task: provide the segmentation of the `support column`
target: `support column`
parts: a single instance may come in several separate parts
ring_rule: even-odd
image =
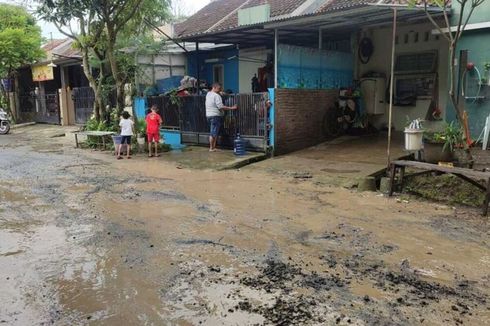
[[[61,87],[59,91],[59,100],[60,114],[61,126],[65,126],[69,125],[69,117],[67,101],[66,90],[66,69],[64,66],[60,66],[59,70],[61,82]]]
[[[199,49],[199,42],[196,42],[196,56],[195,54],[196,60],[196,66],[197,70],[196,74],[197,82],[197,94],[200,94],[200,66]]]
[[[278,53],[279,37],[279,33],[278,29],[275,29],[274,32],[274,88],[277,89],[278,87]]]
[[[322,50],[323,46],[323,33],[321,27],[319,30],[319,36],[318,45],[320,50]]]
[[[394,74],[395,58],[396,44],[397,22],[397,10],[395,7],[393,10],[393,26],[392,41],[391,64],[390,96],[389,109],[388,132],[387,158],[387,166],[389,170],[391,162],[391,153],[392,121],[393,108],[394,86]]]

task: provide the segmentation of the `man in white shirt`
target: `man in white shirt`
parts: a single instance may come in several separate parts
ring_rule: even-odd
[[[225,106],[222,101],[221,95],[219,94],[221,90],[221,86],[218,82],[212,85],[212,90],[207,94],[206,99],[206,116],[210,125],[210,135],[209,139],[210,147],[209,152],[216,152],[216,145],[219,132],[223,122],[224,111],[231,110],[236,110],[237,106],[235,105],[231,107]]]

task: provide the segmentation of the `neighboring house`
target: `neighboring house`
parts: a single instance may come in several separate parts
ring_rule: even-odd
[[[19,122],[33,122],[68,125],[85,123],[92,113],[93,109],[93,94],[88,86],[88,82],[81,66],[81,58],[79,52],[73,48],[73,41],[69,39],[48,41],[42,48],[46,53],[46,59],[29,66],[19,69],[17,74],[15,92],[16,105],[14,115]]]
[[[393,3],[398,9],[398,25],[396,54],[394,126],[399,131],[403,130],[407,120],[432,116],[429,108],[434,102],[445,118],[447,99],[445,86],[448,82],[448,54],[447,45],[441,37],[433,33],[433,26],[429,23],[423,10],[408,8],[407,1],[373,0],[215,0],[183,23],[175,25],[173,36],[185,44],[194,43],[197,49],[188,55],[188,67],[187,72],[210,83],[217,81],[224,83],[224,88],[241,93],[250,93],[252,89],[252,77],[258,76],[261,91],[268,89],[274,100],[274,124],[271,137],[276,153],[282,153],[303,148],[324,141],[323,122],[327,110],[335,105],[341,88],[351,88],[358,80],[364,95],[364,107],[362,111],[368,115],[370,123],[381,129],[387,127],[387,100],[386,91],[390,77],[391,41],[393,21]],[[207,51],[198,48],[201,43],[231,44],[228,49]],[[429,8],[437,19],[442,19],[442,11],[436,7]]]

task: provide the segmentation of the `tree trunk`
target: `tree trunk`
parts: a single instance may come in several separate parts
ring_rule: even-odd
[[[116,107],[118,114],[122,113],[124,106],[124,96],[125,98],[124,89],[124,81],[120,73],[116,57],[114,51],[115,38],[113,28],[109,24],[107,27],[109,40],[106,53],[110,64],[112,75],[116,85]]]
[[[101,118],[103,118],[105,110],[102,97],[101,96],[101,80],[97,81],[95,77],[93,76],[90,68],[89,59],[89,48],[82,48],[82,54],[83,70],[85,75],[89,82],[90,86],[94,92],[95,99],[94,104],[94,115],[96,120],[101,122]],[[100,78],[100,71],[99,76]]]

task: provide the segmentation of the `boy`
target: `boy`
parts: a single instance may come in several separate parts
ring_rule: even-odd
[[[118,151],[117,160],[122,159],[121,155],[121,151],[123,144],[127,144],[127,159],[131,158],[130,154],[131,148],[131,138],[133,134],[134,125],[134,121],[130,120],[130,115],[128,112],[124,111],[122,115],[122,118],[119,125],[121,129],[121,134],[122,138],[121,143],[118,147]]]
[[[146,117],[147,129],[147,134],[149,150],[149,157],[152,157],[152,141],[155,145],[155,157],[159,157],[158,150],[158,146],[160,138],[160,126],[162,125],[163,121],[161,117],[157,112],[157,106],[152,104],[151,111]]]

